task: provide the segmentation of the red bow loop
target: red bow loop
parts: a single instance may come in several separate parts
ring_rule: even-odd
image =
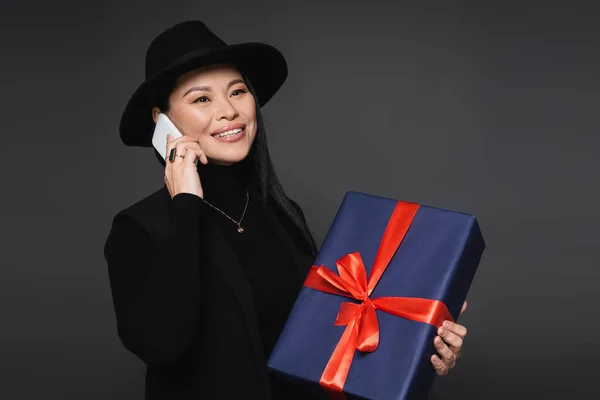
[[[348,292],[357,300],[363,300],[367,295],[367,276],[365,266],[359,252],[355,252],[346,255],[337,260],[336,264],[339,274],[339,276],[343,282]]]

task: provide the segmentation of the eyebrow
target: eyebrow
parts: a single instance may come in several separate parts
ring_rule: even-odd
[[[184,97],[190,93],[196,91],[206,91],[210,92],[213,90],[210,86],[194,86],[186,91],[183,95],[183,97]],[[231,80],[227,85],[227,89],[228,89],[232,86],[239,83],[245,84],[244,80],[240,78],[238,78]]]

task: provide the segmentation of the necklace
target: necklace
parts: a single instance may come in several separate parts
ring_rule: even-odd
[[[249,200],[249,195],[247,189],[246,191],[246,202],[244,210],[241,217],[240,218],[239,222],[235,220],[228,215],[224,212],[207,201],[202,198],[203,202],[205,203],[213,208],[218,211],[237,225],[238,229],[237,228],[238,233],[243,233],[244,229],[241,225],[241,223],[245,215],[247,208]]]

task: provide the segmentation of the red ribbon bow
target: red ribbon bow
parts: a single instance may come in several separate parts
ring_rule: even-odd
[[[334,325],[346,327],[320,379],[320,384],[334,397],[343,397],[343,388],[356,350],[364,352],[374,352],[379,346],[379,327],[375,310],[379,310],[414,321],[426,323],[439,327],[445,320],[454,320],[445,304],[436,300],[408,297],[383,297],[371,299],[370,296],[407,232],[419,208],[418,204],[399,201],[394,210],[385,231],[368,280],[363,260],[358,252],[348,254],[337,260],[336,264],[339,276],[324,266],[312,267],[303,285],[326,293],[339,295],[359,300],[360,304],[348,302],[342,303]]]

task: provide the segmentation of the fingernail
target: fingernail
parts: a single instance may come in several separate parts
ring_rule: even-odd
[[[443,335],[447,332],[446,331],[443,327],[440,327],[438,333],[439,331],[439,335]]]
[[[445,320],[444,325],[446,328],[450,328],[451,325],[450,321],[446,321]]]

